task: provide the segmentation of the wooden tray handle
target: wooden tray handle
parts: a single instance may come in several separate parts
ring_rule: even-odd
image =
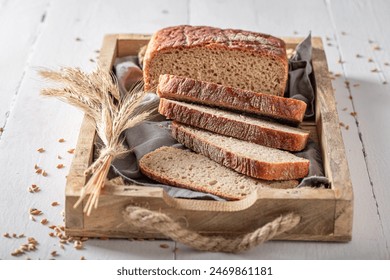
[[[220,236],[203,236],[194,231],[189,230],[183,227],[178,223],[173,220],[167,215],[157,211],[152,211],[145,208],[128,205],[123,213],[125,221],[135,227],[145,229],[151,229],[159,232],[175,241],[180,242],[193,248],[204,251],[236,253],[250,249],[269,240],[278,235],[292,229],[299,224],[301,219],[299,215],[292,213],[283,214],[277,218],[261,227],[251,232],[231,239]]]

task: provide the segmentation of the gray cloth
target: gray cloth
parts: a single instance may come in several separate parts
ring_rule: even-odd
[[[296,48],[296,52],[289,61],[289,74],[288,85],[286,88],[286,92],[285,96],[303,101],[307,104],[307,108],[305,114],[305,118],[312,117],[314,116],[314,102],[315,92],[310,77],[312,73],[312,67],[310,62],[312,54],[311,35],[310,33]]]
[[[144,155],[162,146],[172,146],[184,149],[184,147],[180,144],[171,136],[169,128],[170,122],[157,113],[157,109],[159,101],[158,96],[153,93],[148,93],[145,97],[137,111],[141,111],[155,106],[156,110],[149,120],[143,122],[138,126],[128,129],[125,133],[125,140],[124,144],[128,146],[130,150],[126,157],[117,159],[113,163],[112,168],[115,174],[119,175],[129,182],[133,184],[163,188],[171,197],[224,200],[213,195],[174,187],[158,183],[145,176],[140,172],[138,162]],[[286,96],[304,101],[308,104],[308,108],[304,117],[310,117],[314,115],[314,92],[310,77],[312,70],[310,63],[311,55],[311,36],[309,35],[302,43],[297,46],[296,55],[292,57],[289,63],[289,79]],[[309,176],[303,179],[298,187],[313,187],[328,186],[329,182],[323,173],[322,160],[318,145],[311,140],[303,151],[294,154],[310,160],[310,165]],[[115,65],[117,75],[126,75],[126,67],[134,67],[134,57],[118,59]],[[121,77],[117,77],[120,82],[124,82]],[[121,84],[121,90],[124,91],[124,86]]]

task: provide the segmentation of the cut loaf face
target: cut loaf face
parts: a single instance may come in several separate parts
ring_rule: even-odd
[[[180,143],[194,151],[208,157],[214,161],[238,172],[255,178],[267,180],[285,180],[298,179],[307,176],[309,169],[309,160],[298,157],[288,152],[263,146],[233,138],[220,135],[174,122],[172,124],[172,135]]]
[[[290,98],[281,97],[228,87],[209,82],[201,81],[185,77],[164,74],[160,76],[157,90],[157,94],[162,98],[172,99],[182,101],[190,102],[223,108],[240,112],[244,112],[269,117],[294,123],[298,123],[302,121],[304,116],[307,105],[302,101]]]
[[[222,29],[205,26],[193,26],[183,25],[165,28],[158,31],[153,35],[148,45],[144,58],[144,74],[145,90],[154,91],[157,87],[159,74],[171,74],[185,76],[204,81],[208,81],[227,86],[239,88],[281,96],[284,94],[288,72],[288,65],[284,40],[265,34],[233,29]]]
[[[270,147],[280,149],[291,151],[299,151],[305,148],[309,137],[309,132],[301,129],[268,121],[241,115],[236,113],[224,111],[219,109],[160,98],[159,113],[170,119],[192,126],[200,128],[223,135],[228,136]]]
[[[162,147],[146,155],[140,159],[140,170],[147,176],[159,182],[169,185],[213,194],[229,200],[238,200],[243,198],[252,192],[262,188],[292,188],[297,186],[298,182],[294,180],[286,181],[266,181],[254,179],[236,172],[217,163],[202,155],[187,150],[183,150],[171,147]]]

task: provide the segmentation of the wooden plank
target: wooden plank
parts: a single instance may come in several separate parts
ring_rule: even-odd
[[[342,77],[332,81],[335,92],[340,121],[349,126],[349,130],[342,128],[342,134],[346,149],[347,157],[350,169],[355,196],[353,239],[349,244],[330,244],[308,243],[301,244],[280,242],[271,242],[263,245],[259,248],[245,254],[245,258],[267,259],[282,258],[294,259],[319,258],[354,259],[358,258],[369,259],[385,258],[387,254],[385,241],[381,229],[380,221],[376,213],[375,200],[372,196],[364,158],[355,121],[349,114],[353,109]],[[288,2],[279,0],[273,1],[271,6],[266,0],[255,1],[253,5],[248,1],[241,1],[238,15],[229,9],[232,1],[221,1],[208,4],[207,0],[191,1],[190,24],[201,24],[233,28],[245,28],[256,31],[263,32],[279,36],[305,36],[311,31],[313,36],[321,36],[325,42],[324,46],[329,66],[334,73],[343,73],[342,65],[338,63],[340,56],[337,43],[333,38],[343,30],[334,28],[331,21],[332,14],[328,11],[324,1],[301,0],[299,6],[294,2]],[[194,254],[192,250],[184,246],[179,245],[179,251],[178,258],[182,259],[211,258],[240,258],[240,257],[221,254]],[[364,25],[373,15],[356,17],[345,4],[342,9],[338,9],[340,21],[352,18],[359,20]],[[382,16],[382,22],[385,23],[389,20]],[[377,9],[383,4],[379,3]],[[240,16],[241,12],[246,16]],[[381,12],[385,13],[386,9]]]
[[[2,1],[0,9],[0,38],[2,38],[0,46],[0,60],[2,67],[0,67],[0,75],[1,79],[0,88],[0,95],[1,99],[0,106],[0,128],[4,129],[6,134],[6,124],[10,113],[14,106],[18,96],[20,86],[26,71],[29,66],[32,53],[37,40],[42,30],[43,23],[48,6],[49,0],[28,1],[28,2],[18,0],[16,1]],[[0,140],[2,137],[2,132],[0,132]],[[21,37],[20,34],[26,34]]]
[[[37,252],[31,252],[27,255],[34,259],[49,259],[51,250],[57,250],[60,254],[57,259],[79,259],[81,254],[90,259],[149,259],[154,258],[171,259],[174,255],[171,250],[165,250],[159,247],[160,242],[130,242],[126,240],[110,241],[89,241],[85,243],[86,250],[73,250],[72,245],[67,245],[65,251],[58,248],[58,239],[49,237],[49,229],[38,222],[42,218],[47,218],[52,225],[63,225],[64,194],[65,178],[68,173],[72,157],[67,151],[75,146],[83,117],[82,113],[70,106],[53,99],[46,99],[39,96],[39,89],[47,85],[35,73],[40,66],[56,69],[62,66],[77,66],[88,72],[97,66],[90,59],[96,60],[97,52],[105,34],[119,32],[141,32],[150,33],[166,25],[178,24],[187,22],[186,2],[175,0],[143,3],[139,1],[132,1],[102,2],[97,5],[94,1],[81,1],[72,0],[67,2],[51,1],[41,28],[42,34],[37,37],[33,52],[29,57],[29,66],[25,70],[24,78],[20,85],[17,101],[8,117],[7,126],[0,142],[0,175],[2,179],[3,193],[0,197],[0,209],[3,214],[14,219],[2,219],[1,225],[2,231],[21,233],[35,237],[40,244]],[[0,22],[4,23],[3,18],[11,19],[0,26],[0,30],[9,29],[8,34],[14,33],[16,40],[9,40],[10,46],[7,54],[11,57],[26,57],[27,43],[18,45],[20,41],[32,43],[30,35],[35,36],[32,27],[24,19],[38,17],[39,23],[42,15],[34,6],[39,4],[15,2],[13,11],[8,11],[11,16],[1,15]],[[9,254],[21,245],[24,240],[0,238],[0,259],[14,258]],[[44,214],[35,222],[30,221],[28,213],[29,208],[39,208]],[[32,184],[36,184],[41,187],[41,192],[34,194],[27,192],[26,188]],[[35,163],[48,172],[48,177],[36,175],[34,168]],[[127,11],[138,10],[131,16],[127,13],[118,13],[118,6]],[[61,205],[53,208],[50,203],[57,200]],[[42,146],[47,151],[39,154],[36,150]],[[66,168],[56,169],[58,163],[64,164]],[[18,80],[17,74],[12,74],[12,80]],[[66,142],[58,143],[59,138],[64,138]],[[168,14],[161,12],[168,6]],[[173,247],[175,242],[164,242]],[[25,15],[19,12],[26,10]],[[58,159],[59,154],[63,159]]]
[[[387,31],[383,28],[388,20],[387,16],[390,6],[389,1],[330,1],[327,6],[333,17],[333,26],[338,29],[337,40],[340,50],[340,56],[344,62],[343,67],[347,80],[351,83],[348,91],[352,99],[352,110],[348,110],[348,114],[353,111],[357,112],[355,116],[347,116],[357,124],[357,133],[361,142],[368,173],[369,181],[366,187],[370,192],[369,197],[375,200],[377,208],[374,214],[380,221],[382,225],[378,232],[386,237],[387,256],[390,256],[389,246],[390,242],[390,207],[388,203],[390,196],[388,185],[390,175],[388,171],[390,164],[390,152],[388,145],[390,138],[390,129],[388,121],[390,114],[387,108],[390,103],[389,90],[389,85],[382,82],[390,82],[390,68],[383,63],[390,63],[390,40],[387,35]],[[345,15],[342,15],[342,9],[348,9],[351,14],[356,15],[345,20]],[[370,20],[359,20],[359,18],[370,18]],[[357,58],[355,54],[360,54],[363,58]],[[371,72],[376,68],[379,72]],[[372,62],[368,62],[371,57]]]

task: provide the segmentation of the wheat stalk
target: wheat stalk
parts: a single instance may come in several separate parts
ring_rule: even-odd
[[[95,72],[88,74],[77,68],[63,68],[59,71],[45,70],[39,71],[40,75],[47,80],[62,86],[55,88],[46,88],[41,90],[41,95],[51,97],[55,97],[80,109],[94,121],[97,133],[103,142],[104,146],[100,151],[99,157],[84,171],[86,175],[93,174],[81,191],[80,196],[74,207],[78,207],[84,199],[89,195],[83,211],[89,216],[93,208],[97,208],[100,193],[105,184],[107,175],[112,161],[117,157],[127,152],[127,150],[122,144],[122,132],[131,127],[146,119],[155,108],[148,108],[144,110],[138,107],[145,94],[142,81],[135,85],[125,96],[121,97],[116,77],[99,66]]]

